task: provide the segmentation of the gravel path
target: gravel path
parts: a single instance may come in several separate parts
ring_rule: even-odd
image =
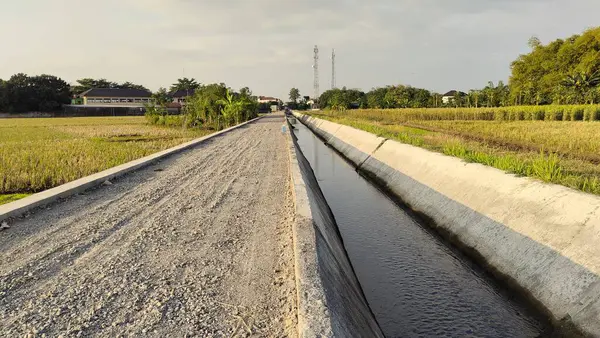
[[[55,204],[12,222],[10,229],[0,232],[0,337],[28,336],[150,336],[154,337],[225,336],[287,337],[296,335],[294,272],[291,227],[293,214],[288,171],[288,158],[285,139],[280,130],[284,116],[276,115],[265,118],[207,142],[198,147],[86,193]]]

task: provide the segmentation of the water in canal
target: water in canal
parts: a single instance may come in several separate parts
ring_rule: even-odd
[[[334,151],[328,147],[308,129],[298,122],[295,130],[301,150],[311,164],[317,179],[335,217],[347,251],[368,302],[386,337],[536,337],[548,327],[547,321],[500,286],[477,266],[438,237],[385,194],[363,178],[343,159]]]

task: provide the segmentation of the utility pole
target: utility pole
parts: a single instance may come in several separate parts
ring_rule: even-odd
[[[315,45],[314,50],[314,61],[313,65],[314,75],[314,96],[313,101],[315,102],[314,105],[315,109],[317,106],[317,101],[318,99],[320,94],[319,89],[319,71],[318,67],[319,55],[319,50],[317,45]]]
[[[336,77],[335,60],[336,56],[335,51],[335,49],[332,49],[332,76],[331,85],[331,89],[335,89],[336,87]]]

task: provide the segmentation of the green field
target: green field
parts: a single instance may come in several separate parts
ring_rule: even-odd
[[[524,107],[469,109],[461,113],[460,109],[405,109],[383,110],[350,110],[342,112],[324,111],[310,113],[311,115],[364,130],[384,137],[464,159],[469,162],[481,163],[521,176],[527,176],[600,195],[600,123],[593,112],[600,111],[597,106],[549,106],[544,108],[532,107]],[[519,111],[537,111],[537,118],[526,120],[522,118],[512,119],[507,118],[511,112],[517,116],[523,116]],[[545,118],[545,114],[555,116],[556,111],[565,112],[569,115],[569,119]],[[595,118],[583,119],[584,114]],[[571,116],[577,117],[574,121]]]
[[[0,119],[0,204],[10,202],[32,193],[41,191],[151,154],[177,145],[209,133],[208,130],[171,128],[148,125],[144,117],[87,117],[83,118],[19,119]]]

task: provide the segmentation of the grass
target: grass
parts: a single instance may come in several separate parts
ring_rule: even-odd
[[[30,194],[7,194],[5,195],[0,195],[0,205],[12,202],[26,197],[32,195]]]
[[[33,193],[41,191],[160,151],[210,133],[210,131],[194,129],[187,130],[147,125],[145,117],[87,117],[81,118],[23,119],[0,119],[0,204],[9,202]]]
[[[484,164],[513,174],[535,178],[547,182],[559,184],[586,192],[600,195],[600,122],[535,120],[524,121],[490,119],[486,120],[444,120],[429,118],[419,119],[413,116],[409,119],[403,118],[415,110],[407,109],[408,113],[401,110],[360,110],[341,112],[324,111],[308,113],[314,116],[367,131],[382,137],[460,158],[468,162]],[[439,110],[432,110],[433,115],[439,114]],[[428,111],[420,109],[420,115]]]

